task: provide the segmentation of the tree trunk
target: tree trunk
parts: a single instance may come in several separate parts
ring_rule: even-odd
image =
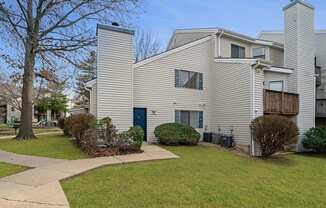
[[[22,102],[21,123],[20,125],[19,132],[16,138],[18,140],[24,140],[33,139],[37,137],[34,135],[32,124],[33,112],[32,107],[33,109],[33,87],[34,71],[35,57],[35,53],[32,46],[32,40],[28,39],[26,43],[25,49],[24,72],[23,79]]]

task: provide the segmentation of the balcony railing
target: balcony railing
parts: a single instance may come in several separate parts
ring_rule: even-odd
[[[276,114],[280,115],[293,116],[298,114],[299,112],[299,95],[295,93],[291,93],[278,91],[269,90],[265,89],[264,92],[264,114]]]

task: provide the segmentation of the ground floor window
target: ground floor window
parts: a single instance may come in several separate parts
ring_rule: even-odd
[[[175,112],[175,121],[176,123],[180,123],[192,126],[194,128],[203,128],[203,112],[201,111],[188,111],[178,110],[176,111]]]

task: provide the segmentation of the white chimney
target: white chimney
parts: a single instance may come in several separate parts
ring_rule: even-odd
[[[100,119],[106,117],[110,117],[119,131],[127,131],[133,124],[133,95],[132,91],[133,87],[133,40],[134,31],[122,28],[115,22],[112,26],[98,25],[97,30],[97,89],[97,118]]]
[[[284,7],[285,23],[285,47],[284,56],[285,67],[293,68],[294,72],[289,79],[288,90],[299,94],[300,105],[299,110],[299,114],[296,119],[300,132],[300,142],[297,150],[302,151],[301,139],[303,138],[303,134],[310,128],[315,126],[315,70],[314,59],[315,55],[314,32],[314,7],[306,2],[301,0],[293,0],[288,6]]]

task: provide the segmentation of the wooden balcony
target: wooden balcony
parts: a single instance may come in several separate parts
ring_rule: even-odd
[[[280,115],[291,116],[298,115],[299,111],[299,95],[295,93],[291,93],[278,91],[269,90],[265,89],[264,92],[264,114],[276,114]]]

